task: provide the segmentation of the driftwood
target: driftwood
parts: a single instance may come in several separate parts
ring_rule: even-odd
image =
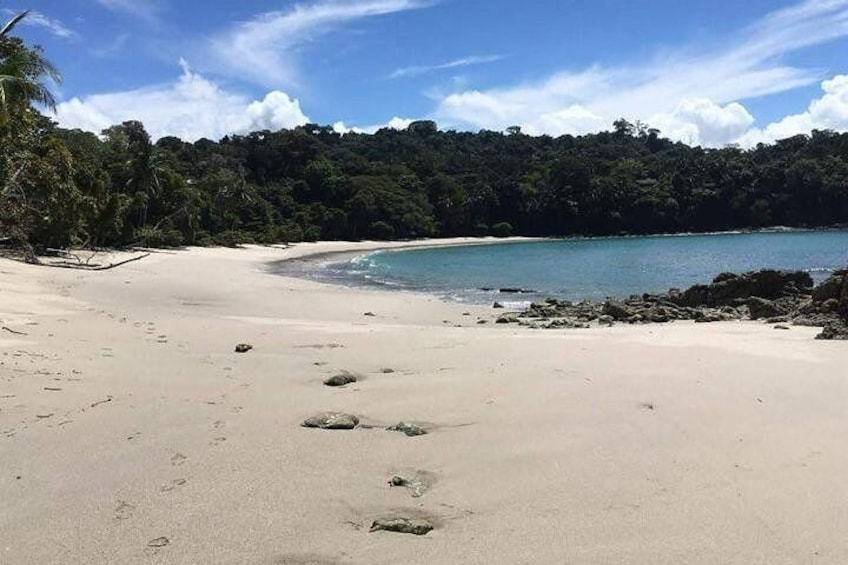
[[[29,334],[19,331],[14,330],[6,326],[2,326],[0,329],[16,335],[21,335],[25,336]]]
[[[94,266],[89,264],[80,262],[76,264],[70,263],[42,263],[44,266],[56,268],[60,268],[75,269],[91,271],[100,271],[109,270],[113,268],[146,258],[152,254],[150,253],[144,253],[144,254],[127,259],[116,263],[112,263],[105,265],[98,265]]]

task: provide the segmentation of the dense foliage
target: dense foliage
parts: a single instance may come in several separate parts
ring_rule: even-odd
[[[17,99],[0,108],[0,237],[41,247],[212,244],[337,239],[441,237],[467,235],[586,235],[723,230],[776,225],[806,227],[848,223],[848,134],[818,131],[745,151],[737,148],[707,149],[671,142],[651,128],[618,120],[611,131],[578,137],[531,137],[512,127],[504,133],[439,131],[434,122],[417,121],[403,131],[384,129],[373,135],[336,133],[330,128],[311,124],[290,130],[267,131],[189,143],[170,136],[153,143],[141,122],[129,121],[96,134],[60,128],[32,108],[34,102],[45,103],[38,79],[51,72],[37,50],[27,49],[19,40],[0,36],[0,72],[4,62],[25,61],[16,71],[31,86],[17,90]]]
[[[817,131],[751,150],[694,148],[659,137],[658,133],[618,121],[614,131],[579,137],[530,137],[517,132],[439,132],[432,122],[417,122],[404,131],[382,130],[373,135],[345,134],[317,125],[188,143],[168,136],[153,144],[141,123],[131,121],[106,129],[101,135],[61,129],[39,117],[27,137],[29,171],[25,207],[37,211],[26,234],[33,244],[59,246],[85,242],[96,246],[165,245],[373,238],[381,239],[473,235],[584,235],[722,230],[771,226],[826,226],[848,222],[848,135]]]

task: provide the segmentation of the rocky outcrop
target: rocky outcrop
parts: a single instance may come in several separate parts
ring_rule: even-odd
[[[710,307],[735,306],[751,297],[774,300],[784,297],[810,293],[814,283],[810,274],[803,271],[787,272],[768,269],[739,275],[731,273],[723,273],[715,277],[712,283],[707,285],[694,285],[681,294],[677,300],[680,305],[691,307]]]
[[[824,329],[817,337],[817,339],[830,340],[848,340],[848,270],[842,270],[836,272],[820,285],[813,290],[811,302],[806,306],[804,313],[804,322],[810,322],[806,325],[823,325]]]
[[[829,322],[823,329],[821,333],[816,336],[816,339],[823,340],[848,340],[848,325],[843,321]]]
[[[672,289],[666,293],[635,295],[618,300],[572,302],[553,298],[533,303],[522,313],[507,312],[496,320],[503,324],[514,323],[535,328],[585,328],[594,325],[665,323],[681,320],[689,320],[701,323],[738,320],[763,320],[769,322],[830,328],[821,339],[839,339],[842,325],[848,327],[848,270],[838,272],[814,289],[812,279],[807,272],[785,272],[773,270],[764,270],[739,275],[728,273],[719,274],[710,284],[695,285],[683,291]]]
[[[752,296],[747,299],[746,304],[748,308],[750,317],[753,320],[783,316],[787,313],[777,302],[756,296]]]

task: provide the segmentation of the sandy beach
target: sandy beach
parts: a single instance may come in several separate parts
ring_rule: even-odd
[[[81,564],[370,565],[393,564],[843,564],[848,562],[848,449],[848,348],[844,343],[815,341],[816,328],[795,327],[783,332],[755,322],[658,325],[547,331],[492,324],[492,308],[448,303],[431,296],[339,287],[271,274],[267,263],[310,255],[385,247],[385,243],[314,243],[283,248],[201,249],[156,252],[144,259],[102,272],[47,268],[0,260],[0,515],[0,564]],[[425,537],[368,530],[373,520],[385,517],[426,517],[437,527]],[[303,419],[326,410],[358,415],[362,424],[351,432],[301,428]],[[430,432],[415,438],[383,429],[400,421],[417,422]],[[336,389],[323,386],[323,379],[345,370],[360,376],[358,382]],[[387,484],[394,474],[421,481],[423,495]],[[241,341],[254,347],[245,354],[233,352]]]

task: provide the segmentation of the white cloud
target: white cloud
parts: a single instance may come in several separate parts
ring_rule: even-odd
[[[431,65],[411,66],[397,69],[390,74],[388,78],[393,79],[419,76],[437,71],[482,64],[494,62],[501,60],[503,56],[493,55],[488,56],[471,56],[451,61],[446,63]]]
[[[349,133],[371,134],[375,133],[379,130],[385,128],[399,130],[405,130],[409,125],[415,121],[414,119],[394,117],[386,123],[359,127],[355,126],[349,127],[342,121],[338,121],[332,125],[333,129],[338,133],[342,135]]]
[[[226,33],[212,40],[212,49],[218,61],[229,69],[236,69],[242,77],[267,86],[276,86],[292,85],[298,82],[294,52],[298,47],[320,35],[326,34],[336,27],[355,20],[384,15],[418,8],[426,5],[420,0],[329,0],[306,5],[296,5],[289,11],[277,11],[264,13],[247,22],[241,23]]]
[[[558,72],[538,82],[486,90],[468,90],[451,93],[441,99],[432,117],[448,127],[464,127],[502,130],[511,125],[521,126],[527,133],[588,133],[608,128],[619,116],[667,128],[663,134],[695,144],[721,145],[736,141],[753,124],[753,116],[739,101],[786,91],[815,83],[821,78],[816,70],[781,64],[780,57],[788,53],[848,36],[848,0],[807,0],[796,5],[773,12],[735,37],[726,38],[721,44],[731,46],[707,51],[681,50],[638,66],[612,67],[594,66],[583,70]]]
[[[799,134],[808,133],[815,129],[822,130],[848,131],[848,75],[837,75],[831,79],[822,82],[823,96],[812,101],[805,112],[788,116],[761,129],[753,129],[741,136],[739,141],[741,145],[750,147],[760,143],[769,143]]]
[[[745,107],[735,102],[721,106],[705,98],[697,98],[682,100],[672,112],[658,114],[649,118],[648,123],[653,127],[657,128],[666,136],[691,145],[703,144],[709,146],[717,146],[725,144],[740,137],[753,125],[755,119]]]
[[[224,90],[217,84],[192,71],[182,60],[183,73],[175,83],[129,91],[92,95],[60,103],[57,109],[58,122],[64,127],[84,129],[98,133],[109,126],[129,120],[141,120],[154,140],[170,134],[191,142],[201,138],[218,139],[228,134],[243,133],[265,129],[276,130],[306,124],[309,120],[300,107],[300,102],[279,91],[271,91],[261,100],[251,100],[246,96]]]
[[[29,25],[43,28],[53,35],[63,39],[78,39],[78,34],[66,26],[57,19],[53,19],[37,11],[30,10],[26,18],[21,21],[21,25]],[[10,17],[20,13],[9,9],[3,9],[3,13]]]

